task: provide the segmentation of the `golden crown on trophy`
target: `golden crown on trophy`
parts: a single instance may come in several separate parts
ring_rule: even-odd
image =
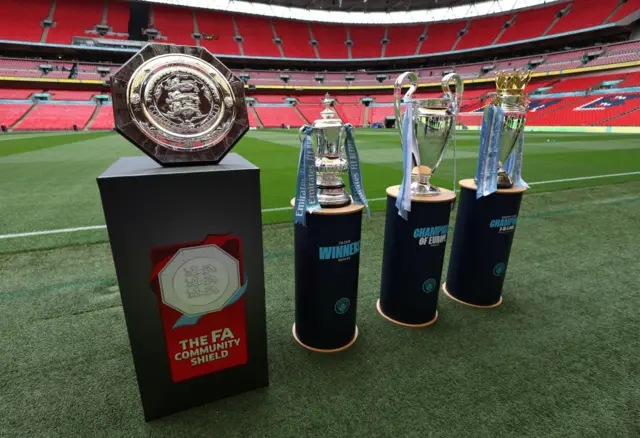
[[[511,71],[506,71],[496,72],[496,76],[495,80],[497,89],[501,94],[522,95],[531,78],[531,70],[524,71],[520,70],[513,70]]]

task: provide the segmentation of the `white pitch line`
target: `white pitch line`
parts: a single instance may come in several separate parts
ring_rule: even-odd
[[[62,229],[38,231],[0,235],[0,240],[5,239],[28,237],[76,232],[107,229],[105,225],[96,225],[94,226],[88,226]],[[535,182],[527,183],[530,185],[537,185],[587,180],[623,176],[640,175],[640,171],[633,172],[611,174],[570,178]],[[293,207],[280,207],[276,208],[261,209],[262,213],[266,213],[289,210]],[[371,202],[383,201],[387,198],[373,198],[368,200]]]

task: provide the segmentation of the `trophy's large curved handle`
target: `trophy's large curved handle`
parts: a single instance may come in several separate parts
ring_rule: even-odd
[[[414,72],[405,72],[396,79],[394,87],[394,109],[396,121],[395,124],[402,138],[402,114],[400,108],[402,101],[402,85],[405,79],[408,78],[411,85],[404,97],[405,99],[410,98],[417,89],[418,75]]]
[[[443,91],[446,97],[455,103],[454,112],[456,116],[458,112],[462,103],[462,100],[464,88],[464,84],[462,79],[459,74],[453,73],[449,73],[442,78],[441,85]],[[455,85],[455,92],[452,92],[450,87],[452,80]]]

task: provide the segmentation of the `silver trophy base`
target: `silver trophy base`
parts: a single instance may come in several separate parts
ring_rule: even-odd
[[[414,173],[412,175],[411,192],[412,196],[435,196],[440,194],[441,192],[439,188],[434,186],[429,183],[430,175],[428,176],[421,175]]]
[[[326,187],[318,186],[318,201],[323,208],[337,208],[346,206],[351,204],[351,199],[344,189],[344,185],[341,187]]]
[[[497,182],[497,187],[500,188],[511,188],[515,185],[511,177],[507,172],[502,169],[499,169],[498,173]]]

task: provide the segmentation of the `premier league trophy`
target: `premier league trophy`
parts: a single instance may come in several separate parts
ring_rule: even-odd
[[[445,97],[429,99],[414,99],[413,95],[417,88],[418,76],[410,71],[399,76],[395,83],[394,100],[397,127],[401,133],[404,168],[403,184],[387,188],[387,201],[380,297],[377,303],[377,311],[388,320],[404,327],[423,327],[433,324],[438,318],[437,304],[450,215],[455,196],[453,191],[431,185],[430,179],[441,161],[451,137],[455,136],[456,120],[463,93],[463,82],[458,74],[449,74],[442,78],[441,86]],[[402,84],[406,77],[412,83],[403,100],[406,105],[404,118],[401,114]],[[450,88],[450,82],[455,82],[455,93]]]
[[[481,132],[477,171],[475,179],[460,180],[461,192],[446,283],[442,287],[444,293],[457,302],[477,308],[494,308],[502,303],[502,292],[507,270],[522,197],[528,186],[522,178],[522,164],[527,102],[524,90],[531,77],[531,72],[515,71],[496,73],[497,92],[492,102],[484,111]]]
[[[259,169],[240,155],[228,152],[249,129],[243,82],[204,48],[149,43],[115,73],[111,82],[116,130],[147,155],[120,158],[98,178],[98,182],[141,396],[145,419],[150,420],[214,400],[268,385],[262,235]]]
[[[296,197],[291,201],[294,208],[295,283],[296,313],[292,334],[300,345],[313,351],[329,353],[346,349],[354,343],[358,334],[356,319],[362,210],[366,208],[368,213],[368,203],[363,189],[359,158],[351,125],[342,123],[331,106],[332,100],[327,93],[323,102],[327,106],[312,126],[305,126],[300,129],[301,147],[298,170]],[[345,190],[345,184],[340,175],[348,171],[350,179],[350,196]]]
[[[203,164],[217,164],[248,130],[248,118],[244,95],[244,83],[204,48],[161,44],[148,44],[113,75],[111,87],[116,130],[142,151],[163,166]]]
[[[430,185],[430,179],[443,157],[452,134],[455,130],[457,113],[461,103],[463,92],[463,82],[460,76],[454,73],[444,76],[441,82],[441,86],[444,94],[443,98],[416,99],[412,97],[417,88],[418,77],[416,73],[410,72],[405,72],[396,79],[394,93],[394,105],[396,120],[396,126],[400,133],[403,144],[403,150],[406,157],[410,152],[413,157],[413,162],[417,167],[413,169],[411,181],[411,195],[436,195],[441,192],[437,187]],[[402,84],[407,77],[412,85],[402,99]],[[401,104],[403,100],[407,107],[404,118],[401,113]],[[451,91],[450,84],[453,80],[455,84],[455,93]],[[406,160],[405,169],[411,165],[410,160]]]
[[[511,188],[515,185],[521,187],[527,186],[521,178],[522,156],[522,149],[524,138],[524,131],[528,101],[523,92],[531,77],[531,71],[517,71],[499,72],[495,75],[497,92],[491,104],[484,111],[476,182],[478,186],[477,197],[486,196],[499,188]],[[517,145],[517,152],[513,152]]]

